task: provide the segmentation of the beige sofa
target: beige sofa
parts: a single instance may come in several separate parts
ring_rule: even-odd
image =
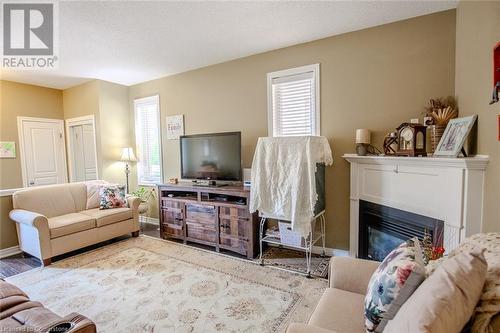
[[[287,328],[287,333],[365,333],[364,320],[364,300],[368,284],[371,276],[380,263],[378,262],[347,257],[333,257],[330,262],[329,281],[329,288],[325,291],[312,315],[309,320],[308,324],[292,324]]]
[[[130,233],[134,236],[138,236],[139,231],[138,210],[140,199],[135,197],[128,197],[128,207],[103,210],[99,210],[96,193],[87,193],[88,184],[82,183],[70,183],[29,188],[18,191],[13,194],[13,209],[9,215],[16,224],[20,249],[40,259],[44,265],[50,265],[52,257]],[[98,187],[94,186],[94,192]]]
[[[314,311],[307,324],[292,323],[287,329],[287,333],[365,333],[366,331],[364,324],[364,300],[370,278],[380,263],[378,262],[359,259],[348,257],[333,257],[330,262],[329,281],[329,287],[324,293]],[[490,325],[491,332],[500,332],[500,315],[497,315],[492,318]]]

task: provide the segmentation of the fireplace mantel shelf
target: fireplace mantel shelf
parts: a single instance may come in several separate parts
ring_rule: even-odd
[[[485,170],[489,160],[489,155],[479,155],[472,157],[451,158],[445,157],[413,157],[391,156],[382,155],[378,156],[359,156],[356,154],[345,154],[341,157],[352,163],[368,164],[391,165],[397,164],[400,165],[413,165],[441,167],[451,167],[464,169]]]
[[[359,246],[359,231],[360,201],[365,201],[440,220],[444,222],[444,246],[447,251],[451,251],[466,237],[483,231],[482,211],[484,186],[484,175],[490,157],[482,155],[464,158],[424,157],[366,156],[359,156],[355,154],[346,154],[342,157],[350,163],[350,253],[354,256],[358,256]]]

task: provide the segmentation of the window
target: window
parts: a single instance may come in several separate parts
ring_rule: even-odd
[[[160,128],[159,95],[134,100],[135,122],[135,129],[137,153],[138,160],[137,164],[138,184],[144,184],[162,183],[162,180]]]
[[[319,64],[311,65],[269,73],[267,74],[268,90],[268,110],[269,136],[295,136],[320,135],[319,82]]]

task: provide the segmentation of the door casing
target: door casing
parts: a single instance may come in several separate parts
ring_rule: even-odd
[[[96,179],[99,179],[99,164],[97,156],[97,141],[96,136],[97,136],[95,123],[95,119],[94,115],[87,115],[82,117],[70,118],[65,120],[66,131],[67,153],[68,157],[72,159],[73,155],[70,135],[71,137],[70,127],[81,125],[87,125],[91,124],[93,128],[94,136],[94,147],[96,166]],[[68,169],[69,177],[70,181],[73,181],[75,173],[73,169],[72,163],[68,163],[69,165]]]

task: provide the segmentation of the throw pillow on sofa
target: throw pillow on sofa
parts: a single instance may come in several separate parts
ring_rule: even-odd
[[[127,203],[125,193],[125,186],[117,185],[111,186],[102,186],[99,191],[100,199],[99,209],[104,210],[102,209],[107,209],[127,207]]]
[[[424,333],[444,332],[449,333],[460,333],[473,313],[482,291],[488,267],[481,248],[476,247],[448,258],[441,263],[435,270],[420,286],[401,308],[393,320],[387,324],[384,333],[397,333],[401,332]]]
[[[367,332],[382,332],[388,321],[393,318],[404,303],[412,294],[422,282],[425,278],[425,268],[423,260],[422,252],[419,241],[416,238],[402,244],[391,252],[386,257],[371,277],[365,299],[365,325]]]
[[[87,200],[86,209],[91,209],[98,208],[100,205],[100,188],[103,186],[108,186],[113,185],[103,180],[94,180],[90,181],[86,181],[85,183],[87,190]]]

